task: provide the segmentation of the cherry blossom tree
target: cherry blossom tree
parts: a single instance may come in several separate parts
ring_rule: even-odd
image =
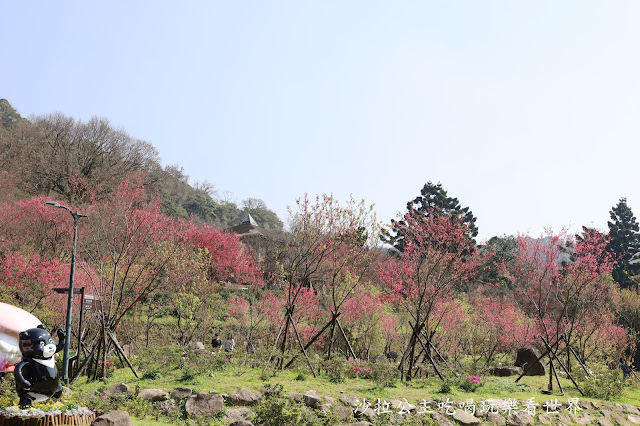
[[[410,210],[401,221],[394,224],[404,226],[401,231],[404,236],[404,250],[401,256],[388,259],[378,270],[378,276],[385,286],[391,300],[398,308],[406,313],[411,330],[411,335],[399,365],[404,380],[411,380],[416,354],[416,347],[424,331],[428,335],[434,325],[434,313],[439,305],[450,297],[450,293],[454,287],[468,280],[475,274],[477,263],[475,252],[475,244],[467,237],[469,230],[462,217],[440,214],[425,215],[421,212]],[[408,362],[406,373],[404,366]]]

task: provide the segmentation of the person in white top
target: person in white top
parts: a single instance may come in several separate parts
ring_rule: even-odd
[[[224,348],[226,355],[226,359],[229,363],[230,362],[232,353],[234,349],[235,345],[235,342],[233,338],[231,333],[228,333],[227,339],[225,340],[224,344]]]

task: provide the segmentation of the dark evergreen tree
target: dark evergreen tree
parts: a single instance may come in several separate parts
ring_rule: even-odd
[[[621,198],[617,205],[613,207],[610,213],[611,221],[608,222],[610,240],[608,246],[608,250],[616,256],[617,261],[612,272],[613,279],[623,288],[627,288],[637,286],[638,282],[632,276],[640,274],[640,264],[635,261],[636,257],[640,255],[640,228],[631,209],[627,204],[626,198]]]
[[[449,197],[440,183],[434,184],[428,181],[423,187],[421,191],[421,195],[412,200],[407,203],[407,211],[417,211],[421,212],[426,216],[435,214],[449,216],[452,221],[458,221],[468,227],[467,237],[475,244],[474,238],[478,235],[478,230],[475,224],[476,219],[468,207],[461,207],[458,199],[454,197]],[[401,230],[404,223],[403,221],[396,221],[391,219],[391,229],[382,231],[381,240],[391,245],[400,252],[404,252],[405,236]]]

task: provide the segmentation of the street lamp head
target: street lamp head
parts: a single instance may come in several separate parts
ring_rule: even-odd
[[[47,205],[55,207],[62,207],[59,203],[51,201],[47,201],[46,200],[45,205]]]

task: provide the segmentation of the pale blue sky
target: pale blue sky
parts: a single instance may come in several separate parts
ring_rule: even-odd
[[[193,182],[206,180],[238,201],[257,196],[284,219],[286,206],[303,194],[332,193],[342,201],[351,194],[375,205],[380,219],[388,223],[429,180],[440,183],[477,215],[481,238],[528,231],[537,236],[544,226],[594,226],[605,229],[609,210],[624,195],[638,216],[640,212],[640,1],[443,1],[410,2],[332,1],[313,2],[129,1],[4,2],[1,8],[2,48],[0,72],[0,94],[25,116],[59,111],[84,120],[94,115],[106,117],[133,136],[151,142],[159,151],[163,164],[180,164]]]

